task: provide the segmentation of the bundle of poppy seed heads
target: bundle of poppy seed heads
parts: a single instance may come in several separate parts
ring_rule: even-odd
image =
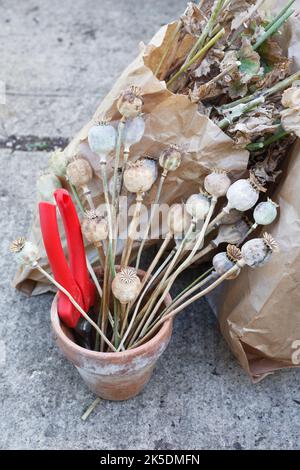
[[[135,239],[136,230],[140,222],[141,207],[144,196],[153,186],[157,180],[155,204],[159,204],[169,172],[179,170],[186,153],[176,144],[167,146],[156,159],[144,156],[133,162],[128,160],[131,146],[142,138],[144,126],[141,114],[143,105],[141,90],[131,87],[122,93],[118,102],[118,109],[122,117],[116,128],[108,122],[100,122],[91,127],[88,134],[88,142],[91,150],[98,156],[101,169],[105,206],[95,207],[89,186],[94,173],[88,160],[79,155],[69,161],[63,152],[56,152],[50,157],[49,171],[54,184],[43,185],[43,199],[52,201],[53,191],[57,188],[56,179],[67,178],[78,205],[82,222],[82,232],[87,241],[96,247],[104,274],[102,285],[99,290],[99,314],[97,320],[97,350],[110,350],[108,344],[114,344],[114,352],[133,348],[149,339],[166,320],[176,315],[192,302],[209,292],[226,279],[234,279],[244,266],[258,267],[267,262],[278,246],[270,235],[264,234],[262,238],[257,238],[244,242],[258,225],[270,225],[277,217],[277,205],[269,199],[259,202],[266,189],[251,172],[247,178],[232,182],[225,170],[217,168],[210,171],[198,193],[190,195],[184,203],[173,204],[169,209],[167,220],[168,231],[156,255],[145,273],[141,275],[138,271],[140,260],[156,209],[152,210],[141,241]],[[187,287],[166,308],[164,301],[178,275],[209,252],[213,253],[212,266],[207,273],[201,275],[192,285]],[[135,196],[134,209],[121,255],[117,255],[119,212],[119,198],[131,194]],[[39,249],[31,242],[21,238],[12,243],[12,250],[23,263],[38,267]],[[119,166],[108,181],[107,164],[112,151]],[[252,224],[245,217],[254,207]],[[225,197],[227,201],[217,210],[217,202]],[[173,239],[173,248],[166,257],[167,250]],[[224,243],[228,245],[226,249],[215,253]],[[108,338],[107,344],[102,338]]]

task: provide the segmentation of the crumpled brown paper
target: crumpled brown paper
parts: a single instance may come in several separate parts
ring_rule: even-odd
[[[218,294],[217,307],[221,330],[236,357],[255,383],[279,368],[299,367],[300,363],[300,208],[299,190],[300,170],[300,144],[298,139],[292,152],[288,158],[278,187],[272,197],[280,206],[280,217],[271,227],[267,227],[267,231],[271,233],[278,242],[280,247],[280,253],[273,256],[271,261],[265,266],[255,270],[245,269],[236,281],[226,283]],[[300,69],[300,23],[297,18],[291,19],[283,37],[283,42],[288,48],[289,57],[293,59],[295,72]],[[282,7],[286,2],[282,0],[276,3],[277,8]],[[296,8],[300,8],[300,1],[296,0],[295,4]]]
[[[246,169],[248,161],[248,151],[238,150],[234,148],[232,140],[206,117],[199,114],[197,110],[197,105],[192,103],[187,96],[175,95],[167,90],[165,82],[157,79],[152,72],[156,67],[177,23],[173,23],[160,29],[148,46],[143,46],[139,55],[125,70],[99,106],[91,120],[70,143],[66,150],[68,157],[76,154],[79,150],[91,163],[95,172],[95,176],[92,186],[92,195],[98,203],[103,202],[102,185],[99,173],[99,158],[90,151],[87,141],[88,130],[93,124],[94,120],[106,120],[117,121],[120,117],[117,108],[116,103],[121,91],[132,85],[141,86],[144,102],[145,133],[142,141],[131,148],[130,159],[136,159],[141,155],[148,155],[157,159],[161,150],[171,143],[182,145],[186,151],[186,155],[182,164],[177,171],[168,176],[160,202],[169,204],[185,199],[191,194],[199,190],[199,184],[210,168],[219,167],[228,170],[233,178],[237,177]],[[19,289],[29,294],[36,295],[49,290],[50,286],[38,271],[21,265],[14,280],[14,285]],[[48,264],[41,237],[37,211],[36,212],[30,238],[38,244],[42,257],[40,261],[44,268],[49,270]],[[143,202],[149,207],[156,191],[155,185]],[[109,177],[112,173],[113,156],[112,154],[108,167]],[[87,246],[88,256],[93,249]],[[178,53],[182,55],[182,47]],[[64,187],[68,187],[64,180]],[[157,237],[160,235],[156,229]]]

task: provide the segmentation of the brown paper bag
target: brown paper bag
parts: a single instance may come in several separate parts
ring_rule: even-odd
[[[92,119],[71,142],[65,151],[70,157],[80,151],[90,162],[94,168],[95,176],[92,186],[92,194],[97,203],[103,202],[102,187],[99,171],[99,158],[90,151],[87,142],[87,134],[94,120],[109,120],[116,121],[121,118],[116,108],[116,103],[121,91],[132,85],[141,86],[144,102],[145,133],[141,142],[132,147],[130,159],[136,159],[142,155],[149,155],[154,158],[158,158],[160,151],[172,142],[184,147],[187,152],[183,163],[178,170],[168,177],[162,195],[161,202],[169,204],[184,199],[199,189],[199,184],[210,168],[217,167],[227,169],[233,178],[237,177],[246,169],[248,161],[248,151],[234,149],[232,140],[211,121],[206,117],[198,113],[196,104],[191,103],[187,96],[175,95],[166,89],[165,81],[159,81],[152,72],[156,67],[177,23],[172,23],[160,29],[148,46],[142,46],[142,50],[136,59],[130,64],[117,81],[110,92],[101,103]],[[27,267],[21,266],[18,271],[14,280],[14,285],[26,293],[35,295],[49,290],[50,286],[37,270],[33,270]],[[30,237],[39,246],[42,257],[40,262],[45,269],[49,269],[41,237],[38,215],[36,211]],[[146,205],[150,205],[156,191],[155,186],[144,201]],[[112,155],[108,169],[111,175],[113,159]],[[87,247],[88,256],[93,256],[92,247]],[[186,53],[181,47],[177,53],[181,55]],[[67,183],[63,180],[64,187],[68,187]],[[186,42],[184,48],[191,47]],[[159,233],[158,226],[156,231],[158,239]]]

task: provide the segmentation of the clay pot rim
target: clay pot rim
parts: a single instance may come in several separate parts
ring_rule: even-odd
[[[168,335],[168,331],[172,326],[173,320],[170,319],[163,323],[162,327],[159,330],[156,335],[144,344],[132,349],[118,352],[104,352],[92,351],[84,348],[73,342],[64,332],[61,326],[61,321],[58,316],[57,307],[58,294],[56,294],[51,306],[51,321],[53,330],[55,335],[70,348],[75,352],[90,358],[93,359],[114,359],[121,360],[130,359],[148,352],[150,348],[160,343],[163,338]],[[167,307],[172,301],[171,296],[168,294],[164,299],[164,303]]]

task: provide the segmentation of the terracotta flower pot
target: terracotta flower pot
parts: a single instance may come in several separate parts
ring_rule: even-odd
[[[165,350],[169,343],[172,332],[172,321],[166,321],[156,335],[150,340],[144,344],[136,348],[122,352],[114,353],[105,353],[88,350],[81,347],[74,342],[72,332],[60,321],[57,311],[57,295],[52,303],[51,314],[51,322],[55,340],[59,348],[68,360],[74,364],[86,384],[90,390],[101,398],[111,400],[117,401],[130,399],[141,392],[150,379],[157,360]],[[171,297],[167,296],[165,302],[166,306],[171,303]]]

